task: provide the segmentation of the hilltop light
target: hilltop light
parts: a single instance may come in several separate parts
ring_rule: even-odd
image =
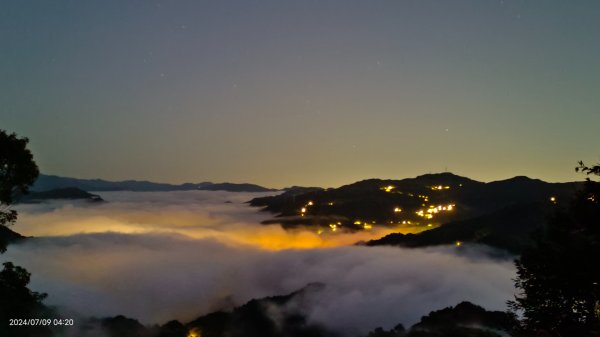
[[[333,202],[329,202],[328,204],[329,206],[333,206],[335,204]]]
[[[301,207],[301,213],[306,213],[306,209],[307,210],[304,206],[302,209]]]
[[[187,336],[188,337],[201,337],[201,333],[199,329],[198,328],[194,328],[190,330],[189,329]]]
[[[369,230],[367,229],[372,229],[372,225],[368,224],[365,223],[363,227],[363,228]]]
[[[329,226],[334,233],[337,229],[337,225],[335,224],[330,224]]]
[[[310,206],[314,205],[313,204],[312,200],[311,202],[310,200],[307,205]]]
[[[386,192],[390,192],[396,187],[392,185],[389,185],[382,188],[382,190],[384,190]]]
[[[401,208],[397,207],[395,207],[394,210],[394,212],[398,213],[402,211]]]
[[[459,247],[462,246],[462,242],[460,241],[456,241],[455,244],[455,246]]]
[[[363,223],[359,220],[357,220],[353,222],[355,223],[353,224],[357,225],[361,225]]]
[[[550,202],[554,203],[555,205],[557,202],[557,198],[553,196],[550,198]]]

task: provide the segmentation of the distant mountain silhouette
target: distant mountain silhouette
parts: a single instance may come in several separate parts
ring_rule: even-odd
[[[263,187],[258,185],[246,183],[205,183],[205,185],[199,188],[197,188],[201,190],[216,191],[244,192],[261,192],[276,191],[275,189],[271,189]]]
[[[33,203],[51,199],[55,199],[86,200],[92,202],[100,202],[104,200],[98,195],[90,193],[78,188],[74,187],[68,187],[66,188],[61,188],[40,192],[31,192],[25,195],[18,197],[17,200],[18,203]]]
[[[380,240],[370,241],[369,245],[394,245],[419,246],[453,243],[457,241],[479,242],[514,251],[521,249],[526,242],[528,233],[534,228],[542,224],[549,209],[566,200],[582,186],[580,182],[564,183],[551,183],[525,177],[515,177],[510,179],[485,183],[448,173],[422,175],[415,178],[395,180],[370,179],[332,189],[315,188],[291,190],[279,195],[257,198],[250,201],[251,205],[276,214],[275,218],[264,223],[279,223],[286,227],[305,226],[322,230],[367,230],[375,226],[387,226],[392,228],[415,227],[424,230],[421,234],[407,235],[393,234]]]
[[[75,187],[87,191],[175,191],[198,190],[209,190],[214,191],[219,190],[235,192],[266,192],[275,190],[252,184],[220,183],[203,182],[199,183],[186,183],[177,185],[164,183],[158,183],[147,181],[130,180],[122,181],[110,181],[99,179],[81,179],[40,174],[38,178],[30,190],[35,191],[43,191],[71,187]]]

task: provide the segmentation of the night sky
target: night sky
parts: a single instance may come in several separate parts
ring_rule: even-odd
[[[592,164],[600,161],[600,1],[580,1],[209,1],[0,1],[0,128],[29,137],[36,161],[44,173],[84,178],[143,179],[177,183],[207,181],[251,182],[274,187],[294,185],[338,186],[367,178],[403,178],[431,172],[449,171],[483,181],[526,175],[550,181],[581,180],[573,169],[579,159]]]

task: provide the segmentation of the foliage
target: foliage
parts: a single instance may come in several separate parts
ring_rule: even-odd
[[[535,333],[543,333],[553,336],[600,336],[600,268],[598,268],[598,257],[600,257],[600,183],[588,179],[583,188],[566,208],[561,208],[559,204],[555,213],[549,220],[546,227],[537,232],[533,246],[525,251],[516,262],[517,272],[516,286],[523,292],[509,303],[513,309],[523,311],[523,330]],[[581,163],[577,171],[593,175],[600,175],[600,166],[588,167]]]
[[[27,286],[30,281],[30,274],[24,268],[14,265],[10,262],[5,262],[0,273],[0,336],[24,337],[29,336],[52,336],[51,332],[47,326],[14,326],[9,325],[11,319],[45,318],[51,315],[50,311],[41,302],[47,295],[31,291]],[[27,149],[28,139],[18,137],[14,134],[8,134],[0,129],[0,226],[14,223],[17,218],[17,212],[8,208],[17,195],[27,193],[29,187],[35,180],[39,173],[38,168],[34,161],[31,152]],[[0,239],[0,254],[5,250],[4,241]]]
[[[33,159],[33,155],[27,147],[28,142],[28,138],[19,138],[15,133],[9,134],[0,129],[0,225],[5,225],[15,223],[18,214],[13,210],[8,209],[9,205],[13,202],[14,197],[19,194],[24,194],[28,192],[28,188],[35,180],[39,174],[38,168]]]
[[[440,310],[434,311],[421,318],[420,322],[412,326],[407,332],[401,324],[388,331],[378,328],[368,334],[366,337],[475,337],[496,337],[503,336],[510,332],[512,332],[517,324],[515,317],[509,313],[498,311],[488,311],[481,307],[469,302],[462,302],[453,307],[448,307]]]
[[[41,301],[48,295],[35,292],[33,292],[27,288],[31,274],[21,267],[15,266],[10,262],[3,263],[4,268],[0,273],[0,296],[5,304],[10,304],[10,314],[16,317],[25,317],[24,315],[29,314],[30,308],[41,304]],[[4,315],[8,314],[6,306],[2,306],[0,309],[0,315]]]
[[[600,176],[600,164],[590,167],[586,166],[581,160],[578,164],[579,166],[575,168],[576,172],[580,172],[584,173],[588,175],[596,175]]]
[[[47,326],[10,326],[8,320],[18,318],[22,319],[37,318],[50,318],[52,315],[51,311],[42,304],[42,300],[48,295],[42,293],[34,292],[27,288],[30,281],[30,274],[23,267],[15,266],[10,262],[4,262],[4,267],[0,274],[0,336],[28,337],[31,336],[52,336],[51,332]]]

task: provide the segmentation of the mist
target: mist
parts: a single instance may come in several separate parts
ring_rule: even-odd
[[[98,193],[109,202],[97,204],[81,201],[55,201],[39,204],[24,204],[18,206],[19,216],[17,231],[26,236],[50,236],[105,232],[132,233],[175,233],[194,238],[212,238],[231,245],[248,245],[273,250],[293,248],[333,247],[343,245],[351,245],[359,241],[374,239],[396,231],[392,228],[377,227],[370,231],[354,232],[337,231],[318,234],[317,230],[285,230],[279,225],[261,225],[261,221],[273,218],[273,214],[262,212],[257,208],[250,207],[245,203],[254,197],[270,195],[274,193],[243,193],[200,191],[179,191],[177,192],[104,192]]]
[[[116,192],[100,194],[109,202],[98,205],[60,202],[19,206],[20,219],[14,229],[35,238],[10,247],[1,258],[25,267],[33,274],[30,288],[50,294],[46,302],[62,310],[101,317],[122,314],[145,323],[163,323],[172,319],[187,321],[212,311],[231,308],[254,298],[291,293],[311,283],[321,283],[326,286],[315,292],[309,292],[294,309],[306,314],[310,322],[319,323],[349,336],[369,331],[378,326],[390,328],[399,323],[409,326],[429,312],[467,300],[491,310],[505,310],[505,301],[513,298],[515,271],[511,260],[493,259],[485,247],[459,247],[450,246],[422,249],[352,246],[355,241],[381,236],[387,231],[320,235],[310,230],[286,231],[275,225],[260,225],[261,221],[271,216],[243,203],[254,195],[206,191],[200,192],[140,193]]]

